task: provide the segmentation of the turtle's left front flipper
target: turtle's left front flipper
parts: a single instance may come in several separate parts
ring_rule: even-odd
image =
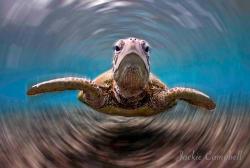
[[[177,100],[183,100],[193,105],[199,106],[207,109],[210,110],[214,109],[216,105],[210,97],[203,93],[194,89],[188,88],[176,87],[165,91],[161,91],[161,92],[154,95],[155,102],[157,102],[158,100],[157,106],[165,108],[171,107],[175,102]]]
[[[70,77],[66,77],[64,78],[60,78],[47,81],[33,85],[27,92],[28,95],[35,95],[48,92],[62,91],[67,90],[80,90],[86,94],[87,95],[88,104],[95,107],[95,108],[100,107],[105,104],[105,97],[102,89],[94,83],[91,81],[84,78]]]

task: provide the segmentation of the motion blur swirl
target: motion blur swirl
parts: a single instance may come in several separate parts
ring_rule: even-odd
[[[182,105],[172,111],[172,115],[165,114],[149,118],[136,118],[118,117],[103,115],[98,115],[89,109],[82,110],[82,107],[69,107],[61,106],[57,107],[37,108],[38,111],[31,113],[27,113],[27,109],[20,109],[19,113],[10,113],[1,120],[1,139],[0,144],[1,152],[0,156],[1,166],[6,167],[64,167],[66,168],[73,167],[169,167],[240,167],[247,168],[250,163],[250,139],[249,128],[250,124],[249,119],[249,109],[243,108],[244,113],[239,113],[238,108],[223,108],[211,114]]]
[[[249,100],[250,94],[250,53],[250,21],[250,3],[244,0],[222,0],[218,1],[206,0],[140,0],[136,1],[126,0],[25,0],[0,0],[0,7],[0,150],[0,167],[61,167],[147,167],[151,168],[166,167],[239,167],[248,168],[250,164],[250,104]],[[215,99],[217,106],[215,111],[209,112],[202,110],[181,102],[174,109],[154,117],[140,118],[113,117],[95,112],[76,101],[76,92],[69,92],[45,95],[30,99],[25,94],[28,87],[33,83],[57,77],[72,76],[88,76],[93,78],[110,67],[112,58],[112,44],[118,39],[132,36],[147,40],[151,45],[150,61],[153,73],[169,86],[186,86],[202,90]]]

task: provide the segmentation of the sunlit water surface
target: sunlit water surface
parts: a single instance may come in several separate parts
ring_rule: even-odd
[[[1,120],[0,161],[4,167],[107,167],[174,167],[249,167],[250,163],[249,153],[250,149],[249,123],[250,65],[250,3],[244,0],[147,0],[143,1],[95,0],[26,0],[0,0],[0,104]],[[170,87],[179,86],[187,86],[202,90],[213,98],[217,104],[217,109],[213,112],[204,111],[180,102],[178,106],[170,111],[151,118],[134,118],[112,117],[95,112],[76,100],[76,92],[53,93],[30,98],[26,96],[27,88],[37,82],[53,78],[72,75],[93,78],[99,74],[111,68],[112,50],[113,43],[120,38],[125,38],[132,36],[147,40],[152,48],[150,59],[152,72]],[[224,159],[210,161],[205,158],[211,151],[213,156],[222,155],[231,155],[241,153],[241,159],[235,161]],[[201,160],[179,160],[181,152],[201,157]]]

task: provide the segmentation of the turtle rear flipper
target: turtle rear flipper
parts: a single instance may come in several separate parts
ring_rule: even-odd
[[[33,85],[29,90],[28,88],[27,94],[30,95],[30,96],[48,92],[52,92],[70,90],[80,90],[86,94],[88,95],[87,100],[89,105],[93,105],[95,108],[103,106],[105,102],[104,94],[102,89],[91,81],[84,78],[70,77],[66,77],[64,78],[60,78],[47,81]]]

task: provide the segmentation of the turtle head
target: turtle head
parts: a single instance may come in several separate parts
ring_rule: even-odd
[[[147,84],[149,79],[150,70],[149,57],[150,46],[149,45],[145,40],[139,39],[132,37],[130,37],[130,38],[118,40],[114,45],[113,68],[114,79],[117,87],[119,88],[119,92],[122,96],[127,98],[139,95],[143,90]]]

